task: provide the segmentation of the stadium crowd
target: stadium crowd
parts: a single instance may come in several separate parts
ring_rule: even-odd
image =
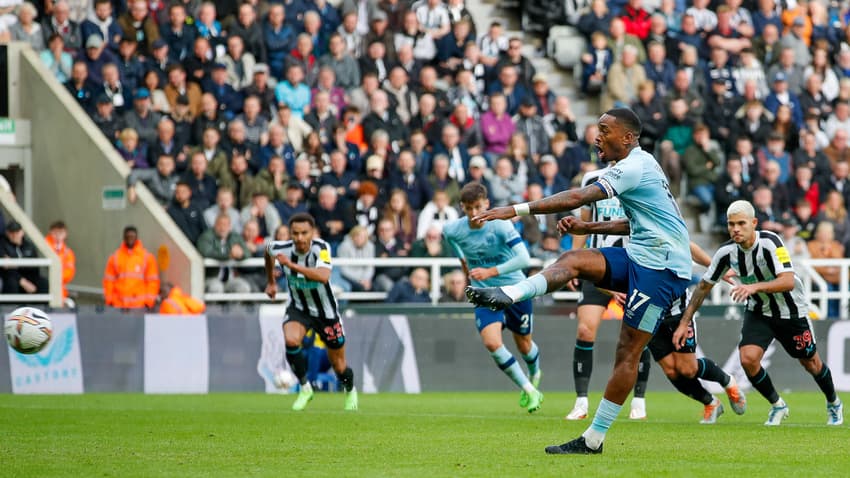
[[[15,2],[0,11],[0,38],[29,42],[132,168],[127,195],[135,201],[135,184],[143,181],[205,258],[236,259],[262,255],[265,240],[288,238],[287,221],[294,213],[308,211],[315,216],[320,234],[340,257],[440,257],[452,255],[441,236],[441,224],[458,216],[458,190],[470,180],[486,184],[494,206],[537,199],[580,183],[582,173],[600,166],[593,144],[598,131],[593,123],[579,133],[569,98],[556,95],[523,52],[521,38],[507,37],[500,21],[475,26],[463,0],[318,0],[262,1],[60,0],[35,4]],[[580,89],[586,97],[600,96],[601,107],[630,106],[643,119],[642,147],[655,153],[671,180],[671,194],[723,228],[725,207],[736,199],[752,199],[762,227],[793,237],[796,255],[844,257],[850,237],[847,212],[850,166],[850,14],[844,2],[788,1],[574,0],[566,17],[587,39],[587,50],[581,57]],[[402,268],[343,267],[338,270],[346,289],[387,291],[403,277],[422,274]],[[564,245],[557,236],[554,218],[526,217],[517,224],[534,257],[556,256]],[[261,291],[264,279],[259,270],[209,270],[209,291]],[[823,270],[829,281],[838,272]]]

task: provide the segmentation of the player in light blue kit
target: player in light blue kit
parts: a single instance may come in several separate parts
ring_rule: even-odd
[[[462,189],[460,197],[461,207],[467,216],[447,223],[444,227],[443,234],[460,259],[464,271],[474,285],[480,287],[497,287],[513,284],[526,278],[522,270],[530,265],[530,256],[525,245],[510,221],[499,221],[485,222],[471,219],[489,208],[489,201],[486,188],[479,183],[469,183]],[[476,325],[484,344],[499,368],[521,388],[520,405],[530,413],[539,409],[544,395],[537,389],[542,375],[539,365],[539,349],[532,339],[533,318],[531,299],[517,301],[498,311],[479,306],[475,308]],[[520,365],[502,342],[502,328],[508,328],[513,334],[517,347],[527,365],[530,379],[524,373]]]
[[[629,221],[622,226],[631,231],[630,241],[626,247],[574,250],[566,253],[539,274],[511,286],[488,288],[467,287],[467,297],[476,305],[498,309],[560,289],[575,277],[590,281],[598,287],[625,293],[627,297],[613,371],[591,425],[580,437],[561,445],[547,447],[545,452],[555,454],[600,454],[605,436],[635,383],[640,356],[674,301],[685,293],[691,274],[691,260],[688,231],[664,174],[654,157],[640,148],[638,141],[641,130],[640,119],[630,109],[616,108],[606,112],[598,119],[599,133],[595,143],[600,159],[607,162],[616,161],[596,182],[583,188],[564,191],[538,201],[493,209],[474,216],[473,221],[486,221],[511,218],[518,215],[545,214],[569,211],[589,203],[617,196]]]

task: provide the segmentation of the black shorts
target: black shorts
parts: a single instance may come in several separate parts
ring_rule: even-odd
[[[601,291],[590,281],[583,280],[581,283],[581,295],[578,302],[578,306],[589,305],[595,305],[605,307],[607,308],[612,296]]]
[[[653,357],[654,361],[658,362],[668,355],[675,352],[680,353],[696,353],[697,338],[695,322],[692,320],[688,327],[688,335],[684,346],[677,351],[672,341],[674,333],[680,322],[682,314],[672,316],[668,316],[664,318],[658,329],[653,337],[649,342],[648,347]]]
[[[746,345],[756,345],[766,350],[774,338],[779,342],[790,356],[797,359],[810,358],[816,353],[816,343],[807,318],[797,318],[787,319],[766,317],[751,311],[746,311],[742,328],[739,347]]]
[[[302,324],[306,329],[311,329],[317,333],[328,349],[338,349],[344,346],[345,340],[345,335],[341,319],[338,316],[331,319],[324,319],[312,316],[290,305],[287,309],[286,317],[284,323],[292,321]]]

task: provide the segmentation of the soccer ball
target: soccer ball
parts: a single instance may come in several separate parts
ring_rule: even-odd
[[[274,383],[277,388],[288,390],[295,386],[298,382],[297,377],[290,370],[282,369],[275,373],[274,378]]]
[[[13,349],[22,354],[34,354],[43,349],[49,342],[52,336],[52,322],[46,313],[33,307],[21,307],[9,314],[5,320],[5,332],[6,340]]]

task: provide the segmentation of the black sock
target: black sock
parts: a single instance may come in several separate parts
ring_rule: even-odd
[[[338,380],[339,380],[346,392],[350,392],[354,386],[354,377],[352,369],[350,367],[346,367],[346,369],[341,373],[337,373]]]
[[[302,385],[307,383],[307,361],[306,356],[301,346],[292,348],[288,346],[286,348],[286,358],[294,374]]]
[[[814,376],[816,382],[826,397],[828,403],[832,403],[837,399],[835,389],[830,370],[824,362],[821,372]]]
[[[704,389],[699,381],[695,378],[687,378],[682,377],[675,379],[671,379],[670,381],[678,391],[687,396],[706,405],[707,405],[713,402],[714,398],[708,391]]]
[[[775,403],[779,400],[779,396],[774,387],[771,379],[766,371],[761,367],[758,372],[753,376],[746,374],[751,383],[771,404]]]
[[[573,364],[573,368],[575,388],[577,396],[582,397],[586,397],[588,392],[589,383],[593,365],[593,350],[594,342],[577,340],[574,351]]]
[[[634,398],[644,398],[647,386],[651,364],[650,359],[650,352],[648,348],[645,348],[642,353],[640,359],[638,370],[637,378],[634,389]]]
[[[714,361],[706,357],[698,359],[698,368],[697,377],[708,381],[712,381],[718,383],[725,388],[729,383],[731,379],[729,375],[718,366]]]

